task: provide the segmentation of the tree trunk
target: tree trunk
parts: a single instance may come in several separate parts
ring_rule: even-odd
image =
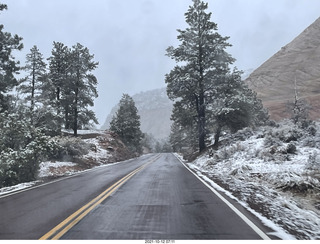
[[[78,121],[78,88],[76,88],[75,97],[74,112],[74,122],[73,124],[74,136],[77,137]]]
[[[203,94],[200,94],[199,100],[199,104],[198,121],[198,125],[199,143],[199,152],[201,152],[206,149],[205,140],[206,135],[206,131],[205,110],[204,98]]]
[[[221,133],[221,130],[222,128],[219,124],[215,134],[214,139],[215,139],[213,147],[216,149],[218,149],[218,145]]]
[[[206,135],[206,131],[205,106],[204,82],[203,58],[203,50],[202,45],[200,39],[199,40],[199,55],[198,53],[199,71],[200,75],[199,80],[199,93],[198,122],[199,128],[198,126],[199,140],[199,151],[200,153],[206,149],[205,141]],[[201,35],[201,28],[199,28],[199,38]]]

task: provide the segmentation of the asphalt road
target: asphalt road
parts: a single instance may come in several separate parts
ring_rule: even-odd
[[[173,154],[161,154],[159,155],[148,155],[132,160],[96,169],[12,195],[0,198],[0,239],[102,239],[154,239],[172,239],[177,240],[186,239],[190,240],[195,239],[260,239],[265,236],[258,233],[255,227],[251,227],[222,200],[183,166]],[[257,223],[260,229],[264,227]],[[249,219],[254,220],[249,215]]]

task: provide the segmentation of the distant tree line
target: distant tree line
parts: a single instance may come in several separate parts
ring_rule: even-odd
[[[54,42],[51,56],[46,61],[36,45],[32,47],[26,58],[25,66],[21,67],[20,63],[13,55],[14,51],[19,51],[23,49],[22,37],[4,31],[4,26],[0,24],[0,153],[0,187],[35,180],[40,162],[54,152],[58,146],[51,137],[60,134],[62,129],[72,129],[76,137],[78,130],[98,123],[94,113],[89,107],[94,105],[94,100],[97,96],[97,79],[91,72],[97,68],[98,63],[94,61],[94,57],[87,48],[78,43],[70,48],[59,42]],[[0,12],[7,9],[7,5],[0,3]],[[18,75],[26,77],[17,80]]]

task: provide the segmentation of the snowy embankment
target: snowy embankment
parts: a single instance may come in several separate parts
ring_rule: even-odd
[[[41,184],[45,178],[49,178],[53,179],[57,177],[66,176],[81,172],[87,169],[92,167],[96,167],[108,163],[108,159],[112,159],[112,153],[109,151],[114,149],[110,146],[115,139],[111,137],[104,132],[95,130],[79,130],[78,134],[89,138],[85,139],[79,139],[70,137],[70,138],[65,137],[60,138],[60,143],[70,146],[72,143],[72,150],[80,150],[83,145],[86,149],[86,152],[77,159],[72,161],[66,160],[61,161],[55,160],[47,161],[40,163],[39,167],[38,180],[36,181],[26,183],[22,183],[14,186],[6,187],[0,189],[0,195],[7,194],[13,192],[22,190],[22,189],[31,187],[37,184]],[[65,133],[72,134],[72,132],[64,131]],[[81,143],[81,147],[77,146]],[[72,158],[71,155],[68,159]]]
[[[254,131],[247,129],[239,132],[231,138],[226,138],[219,150],[208,152],[187,165],[207,180],[211,181],[211,185],[223,190],[230,196],[237,199],[240,203],[262,219],[264,223],[276,230],[274,234],[283,239],[320,239],[320,125],[313,125],[303,130],[296,127],[289,122],[287,122],[275,127],[263,127]]]

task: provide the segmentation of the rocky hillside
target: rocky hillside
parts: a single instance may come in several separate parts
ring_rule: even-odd
[[[133,95],[132,97],[138,110],[139,116],[140,114],[141,128],[142,132],[145,133],[151,134],[157,139],[164,139],[168,137],[170,133],[171,125],[171,120],[170,120],[172,109],[172,102],[167,96],[165,87],[161,89],[157,89]],[[110,121],[117,111],[119,106],[115,106],[107,117],[105,122],[101,129],[105,129],[109,128]]]
[[[261,98],[264,104],[269,110],[272,119],[280,120],[288,116],[286,112],[286,104],[290,101],[294,100],[294,94],[295,81],[297,85],[298,96],[305,99],[311,104],[312,108],[310,112],[311,118],[316,119],[320,119],[320,30],[320,18],[319,18],[290,43],[285,46],[257,69],[245,80],[251,89],[255,90],[258,94],[258,97]]]

